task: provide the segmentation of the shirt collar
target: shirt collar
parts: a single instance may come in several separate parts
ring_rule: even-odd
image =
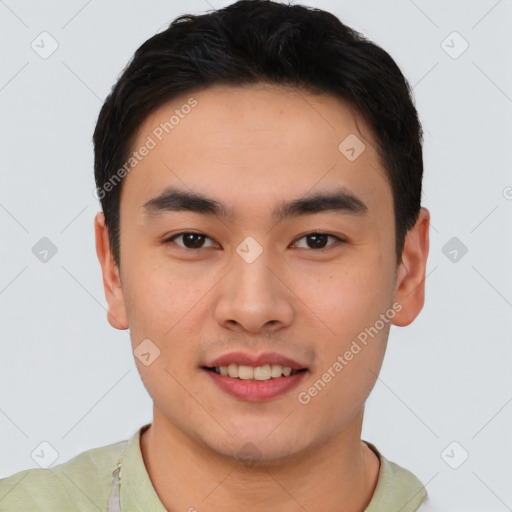
[[[139,512],[149,510],[153,512],[167,512],[160,500],[153,486],[143,460],[140,445],[140,440],[141,434],[152,424],[150,423],[143,426],[128,440],[123,460],[121,476],[120,491],[120,500],[122,512]]]
[[[370,502],[364,512],[379,512],[385,510],[393,510],[399,512],[412,512],[416,511],[427,495],[425,488],[417,477],[412,473],[406,469],[386,459],[371,442],[364,441],[380,460],[380,466],[377,484]]]

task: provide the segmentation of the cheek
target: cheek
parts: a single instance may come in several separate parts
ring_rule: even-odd
[[[360,330],[375,322],[379,317],[389,306],[389,302],[392,295],[392,285],[389,275],[391,271],[383,266],[381,259],[377,256],[357,258],[337,264],[327,271],[323,270],[321,274],[303,273],[295,281],[299,297],[303,298],[304,305],[317,315],[318,319],[324,322],[325,332],[331,336],[345,338],[349,335],[355,335]]]
[[[347,427],[364,405],[376,381],[384,357],[387,340],[388,326],[377,332],[364,330],[369,325],[373,325],[375,321],[369,322],[365,320],[365,315],[356,315],[347,310],[339,318],[336,328],[336,335],[328,339],[319,340],[319,363],[311,378],[302,389],[301,404],[306,400],[310,401],[307,407],[309,417],[324,419],[327,410],[331,419],[327,428],[325,421],[319,423],[319,427],[336,432]]]
[[[198,303],[214,281],[212,276],[207,276],[197,272],[193,272],[185,265],[181,265],[179,269],[168,262],[146,262],[140,261],[132,273],[129,285],[130,293],[130,315],[132,319],[146,329],[154,336],[166,338],[172,336],[173,332]]]
[[[317,387],[321,388],[319,403],[325,400],[332,407],[346,411],[349,415],[356,412],[362,405],[373,387],[385,353],[391,318],[386,322],[381,321],[381,314],[388,312],[392,302],[390,270],[383,267],[378,253],[343,265],[338,265],[339,270],[330,272],[322,279],[303,281],[304,285],[302,293],[310,310],[315,312],[317,319],[315,323],[318,329],[312,333],[316,341],[319,358],[314,377],[320,380]]]
[[[177,376],[190,373],[191,368],[184,363],[193,362],[197,351],[196,340],[197,328],[202,325],[201,319],[196,316],[202,312],[200,304],[206,293],[216,281],[215,276],[206,275],[196,272],[192,273],[183,266],[179,273],[175,267],[167,263],[149,262],[137,264],[137,269],[130,274],[129,291],[129,314],[132,345],[134,351],[143,340],[150,339],[161,353],[155,363],[148,367],[136,360],[143,381],[157,385],[163,379],[168,390],[170,378],[166,370]],[[181,361],[185,364],[178,365],[175,361]]]

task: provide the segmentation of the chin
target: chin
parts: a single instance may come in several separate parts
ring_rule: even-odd
[[[261,467],[278,465],[301,456],[308,451],[308,444],[304,436],[297,431],[292,432],[284,429],[278,430],[279,421],[267,423],[260,429],[253,428],[249,429],[243,428],[236,433],[232,430],[232,437],[227,435],[222,443],[207,443],[217,454],[249,467]]]

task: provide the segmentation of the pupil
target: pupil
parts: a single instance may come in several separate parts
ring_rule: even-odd
[[[184,236],[184,242],[187,247],[192,248],[200,248],[202,240],[202,235],[194,233],[189,233],[185,235]],[[196,239],[195,243],[193,237],[198,237],[199,239],[199,243]],[[187,241],[192,243],[188,245]]]
[[[312,235],[308,235],[308,237],[309,241],[313,240],[313,247],[317,248],[321,248],[325,247],[326,239],[327,239],[327,235],[319,234],[314,234]],[[320,244],[319,242],[318,244],[319,240],[320,238]],[[321,242],[323,241],[324,243]]]

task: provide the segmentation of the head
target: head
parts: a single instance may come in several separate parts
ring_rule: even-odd
[[[428,250],[428,211],[421,207],[422,163],[422,131],[407,81],[389,54],[325,11],[264,1],[248,0],[202,16],[181,15],[164,31],[147,40],[136,52],[102,107],[94,134],[96,185],[102,208],[95,221],[97,247],[109,309],[108,319],[115,328],[130,330],[134,351],[144,341],[157,357],[148,365],[135,358],[144,383],[155,404],[155,416],[217,453],[236,458],[247,441],[257,446],[263,460],[271,462],[295,456],[326,442],[360,422],[365,401],[374,384],[382,362],[391,325],[409,325],[423,307],[425,267]],[[292,359],[305,368],[298,388],[265,402],[241,400],[221,391],[212,381],[206,364],[233,350],[257,355],[271,350]],[[269,431],[293,410],[293,417],[270,436]]]

